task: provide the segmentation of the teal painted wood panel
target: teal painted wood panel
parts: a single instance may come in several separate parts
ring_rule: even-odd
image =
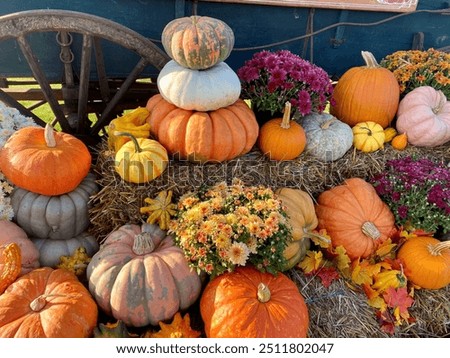
[[[235,71],[261,47],[269,50],[288,49],[324,68],[331,76],[338,77],[350,67],[362,65],[361,50],[372,51],[378,60],[397,50],[411,49],[414,33],[423,32],[425,36],[424,47],[442,48],[450,46],[450,15],[421,12],[425,10],[436,10],[450,8],[450,1],[428,0],[420,0],[416,12],[409,14],[321,9],[310,10],[306,8],[261,6],[230,3],[200,2],[194,8],[191,1],[179,0],[72,0],[71,2],[31,0],[9,0],[0,2],[0,15],[19,11],[43,8],[64,9],[84,12],[104,17],[124,25],[153,40],[158,44],[164,27],[168,22],[177,17],[191,15],[196,10],[198,15],[216,17],[226,22],[233,29],[236,38],[234,51],[226,61]],[[28,74],[27,69],[16,44],[7,42],[0,44],[0,76]],[[59,64],[55,57],[54,39],[42,35],[32,39],[45,67],[59,74]],[[107,72],[121,77],[129,73],[133,59],[122,55],[113,45],[107,44]],[[300,40],[269,47],[263,46],[305,35],[307,31],[308,16],[313,16],[313,31],[330,28],[313,36],[313,43]],[[335,26],[342,21],[353,24],[368,24],[380,22],[377,26]],[[393,21],[385,21],[392,16],[397,16]],[[155,72],[150,68],[148,74]]]

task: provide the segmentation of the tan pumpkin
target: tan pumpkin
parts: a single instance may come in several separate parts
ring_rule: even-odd
[[[87,268],[87,276],[89,283],[89,288],[97,303],[105,313],[123,321],[127,325],[138,327],[149,325],[156,325],[161,321],[169,320],[180,310],[186,309],[192,305],[200,295],[201,281],[196,272],[190,269],[181,249],[174,245],[174,239],[156,225],[145,224],[141,225],[125,225],[114,231],[106,238],[100,249],[93,257]]]
[[[321,229],[325,229],[331,238],[333,247],[343,246],[346,250],[347,254],[351,259],[355,259],[359,257],[366,258],[373,254],[379,246],[389,238],[395,227],[395,223],[394,216],[387,205],[382,201],[371,184],[360,178],[349,178],[342,184],[324,191],[318,196],[316,208],[316,213],[319,221],[318,226]]]
[[[165,147],[171,156],[182,159],[187,159],[194,162],[222,161],[229,160],[248,153],[257,141],[259,129],[254,113],[243,100],[236,101],[233,105],[208,112],[200,112],[184,110],[169,103],[159,94],[151,97],[147,103],[147,108],[151,113],[149,121],[152,135]]]
[[[0,152],[0,169],[7,179],[20,188],[42,195],[52,196],[65,194],[75,189],[87,175],[91,166],[91,154],[84,143],[72,135],[61,132],[55,132],[50,125],[46,125],[45,129],[40,127],[25,127],[18,130],[9,138]]]
[[[426,236],[419,236],[410,238],[400,246],[397,257],[404,262],[406,270],[405,270],[407,278],[413,283],[418,286],[425,289],[440,289],[445,287],[450,284],[450,241],[444,241],[442,242],[435,238]]]
[[[306,144],[306,135],[304,130],[301,125],[294,121],[291,121],[291,103],[286,101],[284,112],[282,118],[274,118],[265,123],[261,128],[258,139],[258,146],[263,154],[267,156],[272,160],[291,160],[296,158],[304,151]]]
[[[230,54],[234,45],[234,34],[231,28],[224,22],[218,19],[206,16],[195,16],[177,18],[169,22],[164,28],[162,32],[162,44],[167,54],[183,67],[200,70],[209,68],[226,59]]]
[[[162,97],[167,101],[182,109],[197,111],[211,111],[231,105],[239,99],[241,91],[241,86],[240,81],[236,73],[224,62],[222,62],[206,70],[192,70],[181,66],[172,60],[167,63],[160,72],[157,79],[157,86]]]
[[[401,101],[398,109],[396,127],[399,132],[407,134],[409,143],[416,146],[431,147],[442,145],[450,141],[450,102],[442,92],[429,86],[422,86],[416,88],[407,94]]]
[[[73,273],[60,269],[55,270],[45,267],[33,270],[12,283],[0,297],[0,338],[86,338],[91,336],[97,323],[98,313],[97,305],[88,291]]]
[[[367,121],[376,122],[384,128],[388,127],[395,116],[399,105],[400,95],[400,87],[393,73],[387,69],[379,66],[375,58],[372,53],[363,50],[361,53],[366,66],[353,67],[348,70],[342,75],[334,89],[333,95],[334,103],[330,108],[330,113],[345,123],[349,124],[352,127],[358,123]]]
[[[207,284],[201,297],[200,304],[200,311],[207,338],[306,338],[309,325],[309,315],[307,306],[295,283],[282,273],[275,275],[264,273],[251,266],[245,266],[236,268],[233,272],[225,273],[217,276]]]
[[[15,243],[19,246],[21,254],[21,275],[27,273],[36,268],[40,267],[39,258],[39,251],[34,244],[28,237],[25,231],[19,226],[13,222],[5,220],[0,220],[0,246],[7,245],[11,243]]]
[[[66,239],[74,237],[86,230],[90,223],[89,216],[89,200],[98,190],[95,175],[90,172],[79,185],[72,192],[57,196],[50,196],[42,195],[20,188],[16,188],[11,195],[11,203],[17,224],[25,231],[30,238],[33,237],[47,239]]]
[[[291,269],[305,257],[307,251],[310,247],[311,242],[310,237],[316,237],[326,240],[313,232],[317,227],[318,221],[315,211],[314,203],[310,195],[305,191],[298,189],[284,187],[275,191],[282,203],[288,216],[288,221],[292,230],[292,240],[285,249],[284,255],[287,260],[286,269]]]

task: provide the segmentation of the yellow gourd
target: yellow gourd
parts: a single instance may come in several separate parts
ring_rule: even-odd
[[[379,124],[371,121],[357,123],[352,129],[354,137],[353,138],[353,144],[355,148],[362,151],[366,153],[373,152],[384,148],[385,136],[383,127]]]
[[[118,131],[130,133],[132,135],[136,138],[150,138],[150,124],[146,122],[150,115],[150,112],[144,107],[139,107],[111,121],[108,127],[108,147],[116,152],[120,149],[121,146],[130,140],[130,138],[125,136],[119,136],[114,133]]]
[[[384,143],[387,143],[391,141],[398,133],[396,129],[392,127],[387,127],[389,128],[384,129],[385,137]]]

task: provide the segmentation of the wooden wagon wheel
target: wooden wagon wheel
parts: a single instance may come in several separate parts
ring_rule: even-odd
[[[136,32],[111,20],[89,14],[72,11],[58,10],[31,10],[0,16],[0,41],[14,39],[17,43],[54,115],[54,124],[59,123],[63,131],[80,136],[95,138],[104,127],[118,111],[116,107],[147,66],[153,66],[158,72],[169,60],[168,56],[157,46],[153,42]],[[41,65],[32,47],[31,35],[45,32],[55,32],[55,45],[60,47],[60,58],[55,60],[63,69],[63,100],[61,104],[56,96],[49,80]],[[120,84],[120,86],[111,90],[110,85],[111,80],[106,73],[104,54],[102,50],[102,45],[105,40],[120,46],[121,51],[131,51],[137,54],[137,63],[128,75]],[[92,53],[95,57],[96,71],[96,81],[98,96],[95,104],[100,110],[95,111],[97,118],[93,123],[88,120],[88,103],[90,102]],[[14,97],[9,95],[4,91],[0,91],[0,99],[19,110],[25,115],[32,117],[38,124],[43,124],[42,119],[38,118],[28,109],[22,106]],[[74,34],[80,34],[82,39],[80,52],[80,74],[74,73],[71,63],[73,60],[72,41]]]

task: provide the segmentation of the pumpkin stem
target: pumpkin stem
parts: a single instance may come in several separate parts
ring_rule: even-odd
[[[361,54],[366,65],[366,67],[371,68],[375,68],[380,67],[374,56],[371,52],[367,51],[361,51]]]
[[[433,113],[435,114],[439,114],[444,106],[447,102],[447,99],[443,92],[440,90],[436,91],[438,92],[439,98],[439,102],[437,106],[433,108],[432,109]]]
[[[284,129],[289,129],[290,127],[290,123],[291,107],[291,103],[287,101],[285,104],[285,106],[282,120],[280,126]]]
[[[138,143],[138,142],[135,136],[134,136],[130,133],[126,132],[122,132],[116,131],[115,130],[114,135],[119,136],[125,136],[130,137],[133,142],[134,143],[136,152],[138,153],[142,152],[142,150]]]
[[[56,147],[56,141],[53,128],[49,123],[47,123],[44,129],[44,137],[47,147],[52,148]]]
[[[271,293],[268,287],[268,286],[261,282],[262,283],[259,283],[257,290],[257,297],[259,302],[264,303],[268,302],[269,301],[271,297]]]
[[[335,118],[331,118],[331,119],[325,122],[321,125],[321,129],[325,130],[329,128],[329,127],[335,120]]]
[[[154,251],[155,247],[155,245],[153,241],[151,233],[147,232],[142,232],[134,237],[134,241],[132,251],[137,255],[145,255],[150,253]]]
[[[40,295],[31,302],[30,305],[29,304],[31,310],[35,312],[38,312],[44,308],[47,302],[46,297],[45,295]]]
[[[329,244],[331,243],[330,239],[315,232],[309,230],[303,229],[306,238],[315,238],[325,243],[325,244]]]
[[[444,241],[434,245],[429,245],[428,247],[430,254],[434,256],[438,256],[441,255],[444,250],[449,249],[450,249],[450,241]]]
[[[381,233],[380,232],[375,225],[371,222],[368,221],[364,223],[363,224],[361,228],[361,229],[364,235],[368,236],[369,237],[374,240],[376,240],[380,238],[381,237]]]

